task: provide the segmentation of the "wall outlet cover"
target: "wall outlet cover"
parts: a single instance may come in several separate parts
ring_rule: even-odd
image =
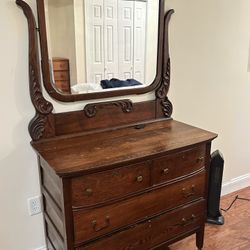
[[[38,196],[30,198],[28,200],[28,206],[29,214],[32,216],[38,214],[40,214],[42,212],[43,208],[42,200],[42,196]]]

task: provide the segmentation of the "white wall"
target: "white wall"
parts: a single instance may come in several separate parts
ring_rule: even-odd
[[[37,169],[36,158],[35,154],[29,145],[30,139],[27,129],[28,123],[34,114],[34,110],[30,102],[28,84],[28,59],[27,48],[28,44],[27,35],[27,23],[21,10],[17,8],[14,0],[0,0],[0,52],[1,58],[0,62],[1,82],[1,94],[0,103],[1,125],[0,136],[1,140],[0,151],[0,201],[1,205],[0,210],[0,249],[7,250],[32,250],[44,244],[42,216],[41,215],[30,217],[27,210],[27,198],[39,194],[38,176]]]
[[[218,133],[219,137],[215,141],[213,149],[219,149],[223,152],[226,162],[225,166],[224,181],[228,181],[235,177],[250,173],[250,156],[249,152],[250,146],[250,71],[248,73],[250,36],[250,0],[190,0],[186,1],[180,0],[168,0],[166,3],[168,9],[173,8],[176,12],[173,16],[171,23],[171,29],[170,33],[171,43],[172,74],[171,91],[171,99],[174,104],[174,118],[187,122]]]
[[[214,144],[214,148],[220,148],[224,153],[226,161],[225,181],[249,172],[250,160],[250,155],[248,151],[250,147],[250,119],[249,115],[250,99],[250,72],[247,72],[249,49],[250,19],[250,0],[191,0],[187,1],[179,0],[167,0],[167,6],[176,8],[176,13],[171,22],[171,42],[172,74],[171,97],[175,107],[174,116],[176,118],[219,133],[219,137]],[[1,94],[0,103],[1,125],[0,136],[1,140],[0,153],[0,198],[1,202],[0,225],[0,249],[13,250],[31,250],[44,245],[43,226],[41,215],[30,217],[27,210],[26,199],[39,193],[37,166],[35,154],[29,145],[30,138],[27,129],[28,124],[34,113],[29,97],[28,82],[28,63],[27,51],[28,47],[27,32],[27,24],[22,12],[16,6],[13,0],[0,0],[0,42]],[[70,106],[57,103],[55,107],[56,111],[69,110]],[[73,106],[80,109],[83,103]],[[35,0],[29,0],[28,2],[34,5]]]

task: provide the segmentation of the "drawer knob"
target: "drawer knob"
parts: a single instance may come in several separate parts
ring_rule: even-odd
[[[165,176],[166,175],[169,173],[169,169],[167,168],[166,168],[162,170],[162,172]]]
[[[190,189],[191,190],[188,190],[185,188],[182,189],[182,193],[185,198],[191,197],[191,196],[195,195],[195,185],[192,185]]]
[[[91,196],[93,194],[93,190],[90,188],[86,188],[88,189],[85,189],[86,194],[89,196]]]
[[[112,176],[115,177],[115,176],[119,176],[119,172],[118,171],[114,171],[113,173],[112,171]]]
[[[106,215],[105,222],[104,226],[100,227],[98,227],[97,222],[98,221],[94,220],[92,222],[93,230],[96,232],[98,232],[107,228],[110,226],[110,218],[111,217],[107,216]]]
[[[183,226],[187,226],[193,223],[196,218],[197,217],[193,214],[192,214],[191,218],[185,219],[187,218],[182,218],[180,225]]]
[[[143,176],[138,176],[137,178],[137,182],[139,182],[139,183],[143,181]]]
[[[204,161],[204,157],[200,157],[197,159],[197,163],[200,163]]]

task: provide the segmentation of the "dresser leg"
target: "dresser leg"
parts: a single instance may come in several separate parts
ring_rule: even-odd
[[[198,249],[198,250],[202,250],[204,242],[204,227],[202,227],[196,234],[196,245]]]

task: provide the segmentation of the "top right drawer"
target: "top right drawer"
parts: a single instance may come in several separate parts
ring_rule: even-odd
[[[152,179],[153,185],[158,184],[172,180],[178,178],[180,178],[193,173],[197,171],[202,168],[205,164],[206,152],[206,146],[204,143],[203,145],[194,147],[190,149],[181,151],[176,153],[172,154],[159,158],[153,160],[152,173]]]

